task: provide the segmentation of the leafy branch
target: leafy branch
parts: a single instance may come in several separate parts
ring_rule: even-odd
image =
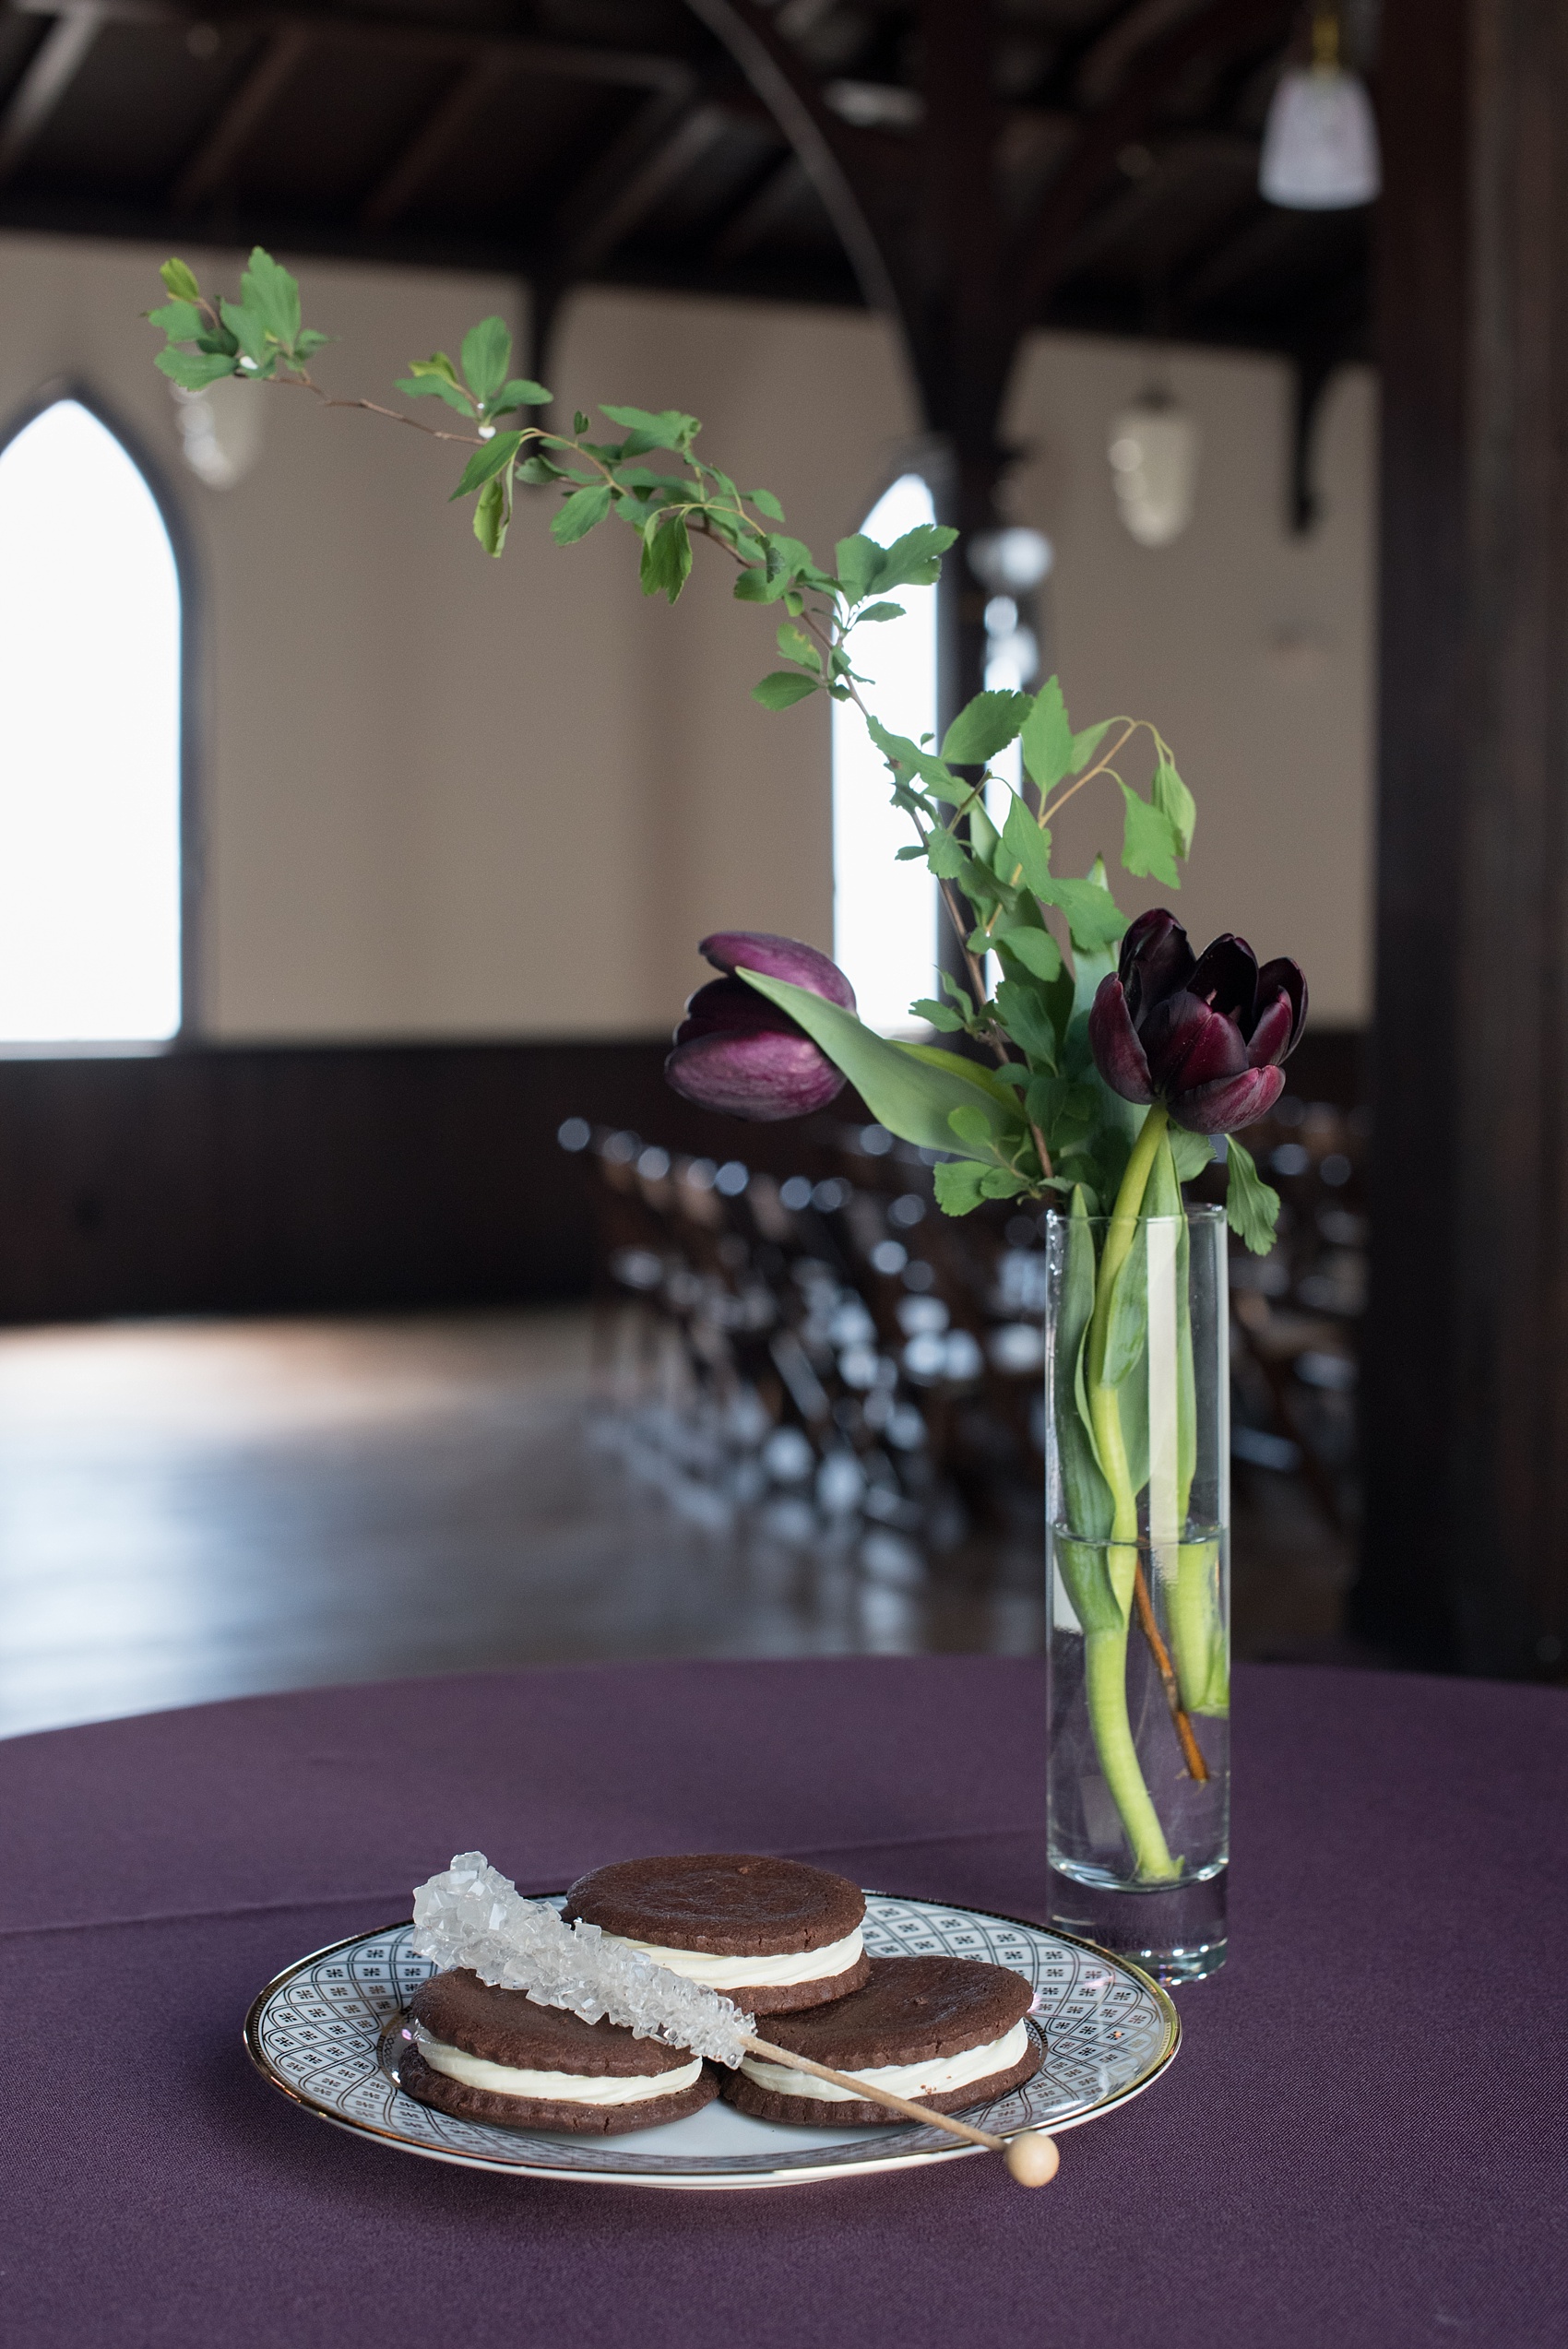
[[[982,1200],[1071,1193],[1109,1202],[1122,1183],[1138,1120],[1096,1071],[1087,1038],[1087,1009],[1126,927],[1099,858],[1087,877],[1056,873],[1051,865],[1051,820],[1091,783],[1114,784],[1123,797],[1122,869],[1174,888],[1191,847],[1196,811],[1167,741],[1149,722],[1121,716],[1075,730],[1055,677],[1038,693],[984,691],[958,712],[941,741],[913,741],[885,729],[865,699],[868,679],[855,668],[857,632],[903,617],[899,590],[934,585],[956,531],[922,524],[885,547],[860,532],[837,541],[830,571],[788,529],[781,502],[766,488],[745,489],[698,453],[699,421],[684,412],[604,405],[605,438],[580,411],[565,435],[533,416],[552,402],[545,386],[511,374],[512,338],[500,317],[484,318],[465,336],[457,362],[441,350],[412,363],[397,386],[409,401],[436,400],[460,423],[437,425],[371,399],[334,397],[313,377],[310,362],[329,338],[303,326],[298,281],[258,246],[242,278],[238,302],[205,295],[187,264],[172,258],[160,272],[169,301],[148,314],[167,339],[155,362],[177,386],[198,393],[225,376],[303,389],[327,408],[355,408],[471,450],[451,500],[475,499],[474,535],[488,554],[502,555],[521,486],[554,492],[552,539],[569,547],[615,516],[637,534],[642,592],[679,599],[701,540],[731,556],[737,600],[778,610],[776,667],[752,691],[766,709],[785,710],[819,694],[857,706],[886,766],[893,804],[910,819],[913,839],[898,855],[929,867],[961,944],[968,989],[943,974],[941,995],[912,1006],[940,1035],[961,1036],[992,1052],[993,1070],[942,1046],[885,1040],[807,991],[790,989],[788,1007],[891,1130],[947,1155],[935,1172],[939,1201],[949,1213],[964,1214]],[[1271,1228],[1270,1193],[1238,1151],[1230,1188],[1232,1222],[1254,1248]],[[1155,768],[1146,798],[1115,764],[1141,733],[1152,743]],[[995,765],[1016,741],[1026,781],[1019,790]],[[1070,961],[1049,919],[1065,927]]]

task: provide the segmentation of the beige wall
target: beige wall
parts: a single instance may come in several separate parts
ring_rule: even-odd
[[[767,622],[731,600],[721,561],[705,561],[677,610],[639,597],[630,534],[609,527],[565,552],[547,540],[543,502],[529,501],[502,564],[487,562],[445,493],[458,467],[453,454],[366,417],[319,413],[303,394],[267,391],[263,459],[238,488],[210,492],[182,470],[167,388],[150,366],[154,255],[131,248],[0,237],[0,417],[56,374],[84,379],[163,452],[196,547],[207,625],[203,1025],[225,1038],[617,1033],[665,1027],[698,972],[692,942],[715,924],[771,927],[831,943],[826,708],[768,716],[748,699],[771,654]],[[1024,368],[1012,430],[1034,450],[1015,488],[1016,510],[1057,540],[1051,625],[1075,714],[1126,707],[1158,717],[1199,796],[1203,820],[1186,910],[1197,933],[1229,925],[1307,963],[1321,1014],[1356,1018],[1365,1010],[1372,389],[1348,379],[1332,399],[1323,439],[1329,520],[1303,545],[1283,533],[1286,378],[1271,362],[1180,355],[1173,376],[1206,433],[1197,520],[1176,549],[1149,554],[1115,523],[1103,451],[1109,408],[1140,385],[1137,354],[1113,345],[1042,338]],[[687,407],[705,418],[710,452],[743,480],[775,488],[800,535],[825,546],[861,519],[913,423],[887,330],[856,316],[601,293],[574,304],[553,371],[563,399]],[[306,314],[340,338],[319,365],[333,388],[383,397],[406,361],[518,298],[505,281],[305,264]],[[1062,839],[1085,857],[1107,826],[1103,805]]]

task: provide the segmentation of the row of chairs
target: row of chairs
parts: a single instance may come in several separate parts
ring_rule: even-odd
[[[813,1150],[814,1171],[782,1180],[741,1162],[677,1157],[633,1133],[568,1120],[559,1139],[596,1169],[597,1227],[594,1355],[606,1434],[695,1514],[727,1521],[742,1510],[802,1544],[831,1535],[942,1550],[971,1533],[1038,1535],[1042,1479],[1043,1217],[996,1204],[957,1221],[934,1208],[930,1154],[914,1150],[877,1125],[839,1129]],[[1364,1179],[1369,1124],[1359,1113],[1289,1097],[1246,1138],[1284,1200],[1279,1244],[1266,1260],[1232,1251],[1234,1447],[1241,1471],[1301,1479],[1331,1533],[1345,1537],[1356,1518],[1359,1325],[1365,1287]]]
[[[599,1235],[594,1307],[596,1375],[622,1445],[697,1515],[755,1512],[771,1530],[803,1543],[829,1535],[921,1551],[953,1547],[970,1528],[1038,1519],[1041,1482],[1044,1256],[1039,1217],[997,1211],[955,1222],[934,1209],[930,1160],[875,1126],[842,1130],[820,1155],[827,1171],[782,1180],[741,1163],[677,1157],[634,1134],[567,1121],[560,1140],[596,1167]]]

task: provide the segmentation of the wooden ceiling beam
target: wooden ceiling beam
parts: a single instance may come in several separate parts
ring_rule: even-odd
[[[517,61],[507,54],[491,52],[468,64],[395,160],[360,210],[360,223],[366,228],[386,227],[403,216],[438,171],[483,104],[517,69]]]
[[[687,82],[693,67],[680,57],[626,48],[567,42],[362,13],[345,15],[333,8],[234,5],[234,0],[211,0],[211,5],[182,5],[180,0],[8,0],[13,13],[53,18],[63,22],[90,16],[96,22],[160,27],[214,26],[224,30],[279,34],[294,30],[337,46],[421,58],[505,57],[519,68],[548,76],[633,88],[665,89]]]
[[[1050,185],[1031,222],[1020,235],[1007,276],[1015,290],[1015,314],[1021,329],[1037,320],[1047,297],[1063,273],[1079,224],[1126,146],[1139,138],[1179,78],[1200,59],[1220,59],[1289,33],[1298,10],[1298,0],[1209,0],[1152,42],[1123,76],[1112,97],[1088,122],[1063,170]]]
[[[740,260],[755,248],[787,215],[811,184],[794,149],[787,149],[767,170],[761,182],[731,216],[712,245],[709,257],[714,264],[721,266]]]
[[[691,10],[726,48],[800,159],[835,229],[869,307],[897,316],[901,309],[889,251],[872,217],[864,178],[851,161],[855,134],[836,118],[811,72],[756,0],[687,0]]]
[[[170,192],[170,202],[177,212],[198,207],[220,192],[311,47],[311,35],[297,24],[270,34],[261,53],[191,155]]]
[[[649,100],[624,135],[552,218],[545,246],[552,275],[563,282],[593,274],[723,133],[727,123],[723,110],[695,87],[683,95],[661,95]]]
[[[83,4],[67,16],[56,19],[35,52],[0,115],[0,184],[13,175],[60,104],[76,77],[104,21],[104,11],[96,5]]]

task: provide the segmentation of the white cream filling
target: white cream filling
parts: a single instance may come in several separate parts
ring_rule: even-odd
[[[721,1992],[742,1987],[787,1987],[833,1977],[852,1968],[863,1954],[861,1931],[858,1926],[848,1937],[814,1951],[767,1955],[726,1956],[664,1946],[606,1932],[602,1938],[607,1944],[632,1949],[684,1978]]]
[[[590,2106],[617,2106],[677,2093],[696,2084],[702,2071],[701,2058],[659,2075],[584,2076],[556,2071],[511,2068],[481,2058],[416,2032],[420,2052],[432,2068],[467,2086],[510,2096],[571,2102]]]
[[[1007,2034],[993,2043],[944,2058],[932,2058],[919,2063],[873,2068],[847,2074],[913,2101],[941,2094],[1014,2067],[1028,2052],[1031,2044],[1027,2023],[1022,2020]],[[749,2079],[772,2094],[829,2101],[855,2101],[852,2092],[818,2078],[763,2059],[745,2057],[739,2069]]]

